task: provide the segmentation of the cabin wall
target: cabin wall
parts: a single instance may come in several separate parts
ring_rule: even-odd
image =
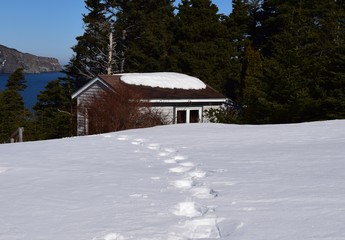
[[[214,109],[218,109],[222,106],[219,104],[213,104],[205,103],[208,104],[202,103],[196,103],[192,105],[188,103],[182,104],[184,103],[175,104],[171,103],[173,104],[170,106],[157,106],[151,107],[155,110],[154,111],[160,112],[164,119],[167,124],[176,124],[177,122],[177,111],[186,111],[189,117],[190,115],[190,111],[193,110],[198,110],[199,112],[199,122],[202,123],[210,123],[210,121],[207,117],[206,114],[206,110]],[[188,119],[186,123],[190,123]]]
[[[221,101],[217,103],[193,102],[186,100],[186,102],[163,102],[154,103],[151,108],[155,111],[161,114],[163,119],[166,124],[189,123],[195,122],[206,123],[210,123],[209,119],[205,116],[205,111],[211,109],[211,108],[216,109],[222,105]],[[77,114],[77,135],[88,135],[88,113],[85,105],[101,92],[108,89],[105,85],[97,81],[80,94],[77,98],[78,109]]]
[[[203,123],[210,123],[210,119],[207,118],[206,114],[205,114],[207,110],[214,109],[220,109],[222,105],[207,105],[203,107]]]
[[[100,92],[105,91],[108,89],[104,85],[99,82],[96,82],[78,96],[77,101],[77,108],[78,106],[77,115],[77,135],[79,136],[88,135],[88,113],[86,107],[85,109],[85,105],[91,101],[94,97],[95,96],[97,96]]]

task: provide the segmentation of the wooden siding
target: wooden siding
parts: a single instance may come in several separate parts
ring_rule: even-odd
[[[150,99],[157,99],[158,96],[166,96],[162,98],[158,98],[159,101],[152,102],[152,108],[155,110],[160,112],[167,124],[174,124],[176,121],[176,108],[182,108],[188,110],[192,110],[198,108],[200,109],[200,122],[205,123],[211,122],[205,115],[205,111],[212,108],[217,109],[225,102],[224,96],[218,93],[211,88],[208,87],[204,90],[192,90],[190,91],[186,90],[150,88],[139,86],[133,86],[127,85],[125,86],[137,93],[140,92],[147,94],[147,95],[152,94],[155,98],[147,98]],[[119,80],[119,77],[109,76],[101,76],[99,80],[95,79],[90,84],[85,86],[83,90],[74,95],[77,99],[78,106],[77,121],[77,131],[78,135],[88,135],[88,128],[87,109],[84,108],[86,104],[91,101],[93,97],[98,95],[102,91],[108,90],[111,88],[116,91],[116,87],[125,85]],[[172,98],[167,98],[168,95]]]
[[[87,116],[85,116],[86,111],[85,107],[85,103],[86,104],[92,100],[92,98],[101,92],[107,90],[107,89],[102,83],[97,81],[87,89],[78,96],[77,101],[78,106],[77,117],[77,132],[78,136],[83,135],[87,135],[88,133],[88,129]]]

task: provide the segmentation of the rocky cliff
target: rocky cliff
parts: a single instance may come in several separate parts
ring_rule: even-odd
[[[61,71],[62,67],[57,59],[48,57],[41,57],[26,53],[19,52],[18,50],[9,48],[2,45],[0,45],[0,73],[13,73],[17,68],[22,67],[25,73],[35,73],[50,72],[54,72]]]

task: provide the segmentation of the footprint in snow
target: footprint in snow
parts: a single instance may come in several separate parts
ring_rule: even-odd
[[[199,169],[196,169],[196,170],[189,172],[188,175],[193,178],[201,178],[205,177],[207,173],[206,172]]]
[[[221,237],[224,238],[228,237],[235,233],[236,231],[240,231],[244,226],[245,228],[245,223],[241,221],[225,219],[220,219],[217,225],[218,225],[218,227]]]
[[[163,161],[168,164],[172,164],[176,163],[176,160],[172,158],[171,159],[167,159]]]
[[[129,136],[127,135],[121,135],[117,137],[117,141],[118,140],[122,141],[129,140]]]
[[[217,217],[206,217],[204,218],[197,218],[185,221],[185,223],[179,228],[182,228],[181,234],[184,238],[191,239],[216,239],[221,238],[221,235],[219,230],[217,221]]]
[[[162,152],[158,153],[158,156],[164,157],[167,156],[168,156],[172,153],[166,152]]]
[[[181,166],[186,167],[193,167],[196,165],[192,162],[183,162],[178,164]]]
[[[103,134],[102,136],[105,138],[111,138],[113,136],[110,134]]]
[[[148,144],[147,147],[147,148],[152,150],[156,150],[160,149],[160,144],[154,143],[150,143],[152,144]]]
[[[191,188],[197,184],[191,179],[180,179],[182,180],[177,180],[172,182],[171,184],[177,188],[182,189],[187,189]]]
[[[111,233],[107,234],[104,236],[100,238],[94,238],[91,240],[125,240],[125,237],[123,235],[116,233]]]
[[[178,155],[173,158],[178,162],[178,161],[182,161],[187,159],[187,157],[180,155]]]
[[[174,206],[173,210],[172,208],[172,213],[177,216],[179,216],[191,218],[200,217],[206,214],[208,209],[206,207],[199,205],[194,202],[181,202]]]
[[[193,196],[200,199],[214,198],[218,196],[218,193],[212,189],[207,187],[196,187],[190,190]]]
[[[169,153],[173,153],[178,151],[177,150],[173,148],[164,148],[164,152],[165,151]]]
[[[143,144],[145,140],[143,139],[134,139],[131,143],[134,145],[139,145]]]
[[[192,167],[189,167],[179,166],[177,167],[169,168],[169,171],[173,173],[184,173],[192,169]]]
[[[171,155],[173,153],[177,152],[175,149],[171,148],[163,148],[161,152],[157,154],[159,155],[158,156],[164,157],[167,156]]]

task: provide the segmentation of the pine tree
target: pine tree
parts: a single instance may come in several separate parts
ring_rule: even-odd
[[[19,127],[23,127],[25,123],[27,117],[28,111],[25,109],[23,99],[17,91],[13,90],[5,90],[0,93],[0,141],[1,143],[7,140],[14,131]]]
[[[251,28],[253,24],[253,18],[251,15],[251,5],[247,1],[239,0],[233,0],[232,5],[233,9],[231,14],[226,18],[225,23],[227,27],[229,34],[229,39],[231,46],[231,56],[230,61],[231,63],[229,67],[230,71],[230,78],[227,85],[227,96],[235,101],[243,104],[243,71],[245,71],[243,68],[245,57],[246,49],[251,43]]]
[[[0,143],[6,141],[15,130],[20,127],[26,127],[30,120],[30,114],[29,110],[25,107],[24,103],[23,98],[19,92],[26,88],[25,81],[25,77],[23,73],[23,69],[19,68],[14,72],[10,75],[6,85],[7,89],[0,93]]]
[[[38,100],[34,107],[36,117],[35,122],[35,126],[37,133],[37,139],[50,139],[66,137],[71,136],[73,131],[74,126],[73,121],[72,102],[70,97],[72,89],[72,79],[68,78],[59,78],[59,79],[49,82],[43,91],[37,96]]]
[[[119,4],[121,11],[118,12],[117,19],[116,28],[119,33],[125,33],[124,43],[125,47],[125,66],[124,68],[126,72],[146,72],[165,71],[169,70],[169,56],[173,35],[172,29],[174,20],[174,11],[173,0],[135,0],[137,1],[124,0]]]
[[[173,67],[176,71],[191,75],[196,76],[218,90],[224,92],[225,87],[231,75],[230,70],[230,60],[232,51],[226,26],[221,20],[221,16],[217,14],[218,10],[217,6],[213,4],[210,0],[186,0],[181,2],[178,8],[175,36],[173,47],[173,55],[172,57],[174,65]]]
[[[171,31],[172,24],[174,20],[174,8],[172,0],[157,1],[155,0],[140,0],[136,1],[126,0],[119,1],[107,0],[85,0],[86,7],[90,13],[83,15],[83,20],[85,24],[85,33],[81,36],[77,38],[78,43],[73,48],[75,55],[71,60],[67,68],[68,74],[76,78],[78,88],[88,80],[100,74],[110,74],[122,72],[141,72],[166,71],[169,66],[169,53],[173,34]]]
[[[265,0],[259,21],[256,33],[262,32],[253,37],[254,45],[260,50],[264,60],[263,67],[264,71],[261,80],[264,84],[269,108],[267,108],[269,121],[274,123],[307,121],[329,119],[333,116],[344,116],[343,95],[339,94],[343,89],[342,76],[344,71],[340,68],[334,68],[335,65],[339,66],[344,63],[343,47],[341,43],[344,39],[343,30],[344,8],[343,3],[339,1],[281,1]],[[339,100],[335,100],[334,93]],[[336,113],[333,109],[337,109]]]
[[[115,26],[116,16],[119,9],[117,2],[110,0],[85,0],[86,7],[89,12],[83,15],[83,21],[85,25],[85,31],[83,35],[76,38],[78,43],[72,48],[75,54],[71,59],[67,66],[67,73],[76,79],[76,86],[79,87],[89,80],[100,74],[110,74],[122,71],[121,70],[121,66],[122,61],[120,53],[123,52],[121,42],[121,37],[118,36],[115,30]]]
[[[245,50],[245,54],[242,66],[241,81],[241,102],[244,107],[244,112],[243,121],[246,123],[267,123],[270,112],[270,104],[267,99],[268,97],[265,91],[266,87],[262,81],[263,64],[262,59],[261,53],[257,50],[252,47],[252,45],[248,45]]]
[[[27,86],[26,87],[26,82],[25,77],[23,72],[23,68],[17,68],[10,76],[7,82],[6,87],[10,90],[21,91],[25,90]]]

